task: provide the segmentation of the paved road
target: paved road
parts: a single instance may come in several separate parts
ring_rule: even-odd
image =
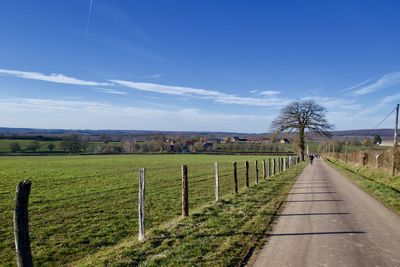
[[[400,266],[400,217],[389,210],[321,160],[315,160],[313,165],[307,166],[296,182],[290,194],[285,208],[280,216],[268,242],[265,246],[252,260],[248,265],[253,266]]]

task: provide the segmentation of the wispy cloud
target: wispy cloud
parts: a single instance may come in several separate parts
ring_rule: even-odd
[[[225,94],[217,91],[187,87],[165,85],[153,83],[146,83],[129,81],[119,80],[109,80],[112,82],[129,88],[138,90],[158,93],[176,95],[190,95],[195,96],[193,95],[204,96],[220,96]]]
[[[45,74],[37,72],[33,72],[23,71],[4,69],[0,69],[0,75],[3,75],[16,77],[26,79],[38,80],[56,83],[65,84],[79,85],[86,86],[110,86],[111,84],[110,83],[106,83],[90,81],[82,80],[72,77],[67,76],[62,74]]]
[[[127,95],[127,92],[119,91],[112,89],[107,88],[93,87],[89,87],[91,88],[99,91],[105,93],[110,94],[123,95]]]
[[[160,73],[155,73],[157,74],[148,75],[144,76],[146,78],[155,79],[159,79],[164,75]]]
[[[267,96],[273,96],[278,95],[282,92],[279,91],[269,90],[265,91],[263,91],[259,92],[260,95]]]
[[[290,99],[273,97],[269,98],[263,98],[245,97],[229,95],[226,95],[222,97],[218,97],[214,98],[214,101],[225,104],[229,104],[246,105],[251,106],[270,107],[281,107],[287,104],[293,100]]]
[[[225,93],[220,91],[197,88],[178,86],[165,85],[153,83],[146,83],[129,81],[119,80],[109,80],[112,82],[119,85],[127,87],[132,89],[144,91],[165,94],[186,96],[199,97],[203,98],[212,99],[216,102],[227,104],[233,104],[255,106],[282,106],[290,102],[290,99],[279,98],[275,97],[265,98],[243,97]]]
[[[380,100],[378,103],[368,107],[368,108],[362,110],[356,115],[361,117],[365,116],[369,116],[379,114],[381,114],[376,111],[383,110],[386,112],[389,112],[393,107],[388,106],[388,105],[398,101],[400,101],[400,93],[396,93],[398,94],[390,95],[386,96],[381,99]]]
[[[192,108],[179,108],[176,110],[171,110],[159,108],[148,108],[112,105],[107,103],[81,101],[72,101],[49,99],[15,98],[8,99],[0,99],[0,121],[9,121],[8,127],[56,128],[85,129],[135,129],[189,131],[221,131],[264,132],[275,114],[265,116],[215,112],[211,112]],[[176,125],[176,121],[181,122]]]
[[[355,100],[339,98],[327,97],[318,97],[312,96],[314,97],[304,97],[300,99],[305,100],[313,100],[325,107],[329,109],[344,110],[359,110],[363,107],[362,106],[359,102]]]
[[[380,102],[380,103],[385,104],[394,103],[392,102],[400,101],[400,93],[398,93],[396,94],[387,96],[383,98]]]
[[[362,86],[367,84],[376,79],[377,78],[372,78],[368,79],[357,84],[341,90],[338,91],[341,92],[345,92],[350,91],[354,89],[360,88]]]
[[[345,89],[340,92],[343,92],[353,90],[353,94],[357,96],[360,96],[375,92],[395,85],[400,83],[400,71],[396,72],[390,73],[384,75],[380,78],[376,80],[376,79],[370,79],[363,82],[359,84]],[[375,80],[374,82],[371,81]]]

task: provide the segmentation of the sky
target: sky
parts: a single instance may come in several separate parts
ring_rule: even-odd
[[[0,6],[0,127],[83,129],[115,129],[193,131],[222,131],[260,133],[269,131],[271,122],[285,105],[293,101],[312,99],[326,108],[328,120],[339,130],[374,128],[400,101],[400,1],[346,1],[342,0],[312,1],[205,1],[189,1],[57,0],[24,1],[2,0]],[[393,127],[394,119],[393,114],[378,127]]]

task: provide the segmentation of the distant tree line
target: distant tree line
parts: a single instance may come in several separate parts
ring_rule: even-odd
[[[347,152],[351,152],[361,150],[372,149],[378,145],[382,143],[382,139],[379,135],[375,135],[372,137],[368,137],[360,139],[356,137],[338,140],[328,140],[320,143],[318,147],[318,151],[321,152],[334,152],[332,151],[339,152],[345,152],[346,150],[346,142],[347,144]]]
[[[164,135],[160,133],[154,135],[150,141],[136,140],[136,137],[126,136],[117,142],[112,140],[109,136],[104,135],[97,141],[92,141],[88,136],[75,134],[65,135],[62,140],[56,142],[52,141],[43,144],[37,140],[33,140],[23,148],[18,142],[14,142],[10,143],[10,150],[15,153],[18,152],[60,152],[72,154],[109,154],[132,153],[193,153],[216,152],[227,152],[231,153],[240,152],[287,152],[290,150],[288,146],[283,146],[277,143],[255,142],[231,142],[221,143],[215,138],[210,138],[198,136],[177,136],[173,138],[168,138]]]

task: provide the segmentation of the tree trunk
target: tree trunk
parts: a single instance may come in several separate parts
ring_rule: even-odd
[[[298,134],[299,140],[299,147],[301,160],[304,161],[305,159],[305,149],[304,132],[305,131],[304,127],[301,127],[299,130],[299,136]]]

